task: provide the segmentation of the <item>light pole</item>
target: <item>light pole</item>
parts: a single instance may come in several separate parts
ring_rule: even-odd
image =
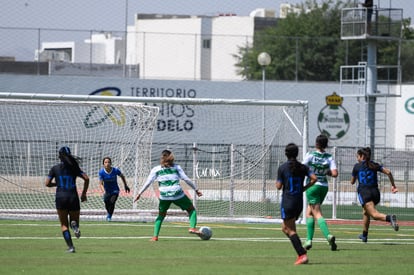
[[[125,36],[124,41],[125,45],[124,46],[124,57],[123,72],[123,76],[124,78],[127,77],[127,51],[128,47],[127,43],[128,39],[127,40],[128,30],[128,0],[125,0],[125,19],[124,17],[125,22],[124,31],[125,31],[124,36]]]
[[[265,100],[265,87],[266,71],[266,67],[271,64],[271,59],[270,55],[266,52],[262,52],[258,55],[257,59],[258,63],[262,66],[262,74],[263,90],[262,99]]]
[[[266,181],[265,166],[266,144],[266,139],[265,122],[266,118],[265,113],[265,106],[263,106],[262,115],[262,135],[263,133],[262,148],[263,152],[262,153],[262,182],[263,180],[262,189],[262,200],[264,201],[266,198]],[[266,85],[265,87],[266,81],[266,67],[271,63],[271,59],[270,55],[266,52],[262,52],[258,55],[257,60],[259,64],[262,68],[262,100],[266,100]]]

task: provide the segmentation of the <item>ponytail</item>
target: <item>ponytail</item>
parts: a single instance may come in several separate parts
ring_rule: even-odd
[[[69,147],[62,147],[59,151],[59,158],[63,163],[66,167],[68,167],[71,172],[74,176],[78,176],[81,172],[81,170],[79,166],[80,158],[77,157],[72,155],[70,150]]]
[[[371,160],[371,149],[370,147],[366,147],[358,150],[357,154],[358,154],[364,157],[364,159],[368,168],[375,170],[378,170],[379,168],[379,164],[375,163],[372,161]]]
[[[292,175],[295,175],[302,169],[303,165],[298,161],[297,160],[299,149],[297,145],[293,143],[289,143],[286,147],[285,150],[285,154],[289,161],[289,169]]]

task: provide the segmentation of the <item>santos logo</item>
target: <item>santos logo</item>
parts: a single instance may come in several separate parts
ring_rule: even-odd
[[[109,118],[110,121],[116,125],[121,126],[125,125],[126,119],[125,111],[122,107],[106,106],[95,106],[87,113],[83,122],[86,128],[91,128],[96,127],[105,122]],[[107,87],[96,90],[89,95],[113,96],[120,96],[121,92],[120,88],[112,87]]]

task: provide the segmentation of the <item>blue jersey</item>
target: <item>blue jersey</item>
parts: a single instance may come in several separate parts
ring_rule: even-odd
[[[121,175],[122,173],[119,168],[113,167],[109,173],[104,169],[106,168],[101,168],[98,174],[99,180],[102,180],[105,191],[105,193],[110,194],[118,194],[120,190],[118,185],[117,178],[117,177]]]
[[[282,183],[283,187],[283,197],[297,197],[302,198],[302,194],[304,190],[304,181],[306,177],[310,177],[313,173],[309,168],[309,167],[305,165],[301,165],[300,169],[296,172],[296,176],[291,174],[289,166],[291,161],[288,161],[279,166],[277,180]]]
[[[80,178],[85,173],[79,169],[79,174],[75,174],[67,167],[62,163],[52,167],[49,172],[48,177],[51,181],[55,177],[56,185],[56,194],[55,198],[56,208],[65,210],[74,211],[79,211],[80,209],[79,197],[77,192],[76,183],[76,179],[79,175]]]
[[[310,177],[314,173],[310,170],[308,166],[301,164],[297,168],[294,176],[290,170],[290,165],[293,164],[292,161],[287,161],[280,166],[278,170],[277,181],[282,184],[283,191],[281,205],[281,218],[284,220],[293,218],[297,219],[300,215],[302,211],[303,205],[303,201],[304,181],[306,177]]]
[[[378,163],[372,162],[376,166],[375,170],[369,167],[365,161],[362,161],[362,162],[355,164],[353,169],[352,171],[352,175],[353,177],[358,179],[358,191],[362,188],[378,188],[378,181],[377,172],[382,172],[383,166],[379,165]]]
[[[80,173],[76,175],[75,175],[66,167],[65,167],[62,162],[61,164],[56,165],[51,168],[48,175],[48,178],[52,180],[54,177],[55,179],[57,188],[56,193],[56,194],[69,192],[70,193],[76,193],[77,195],[76,183],[76,179],[78,176],[81,177],[84,171],[80,171]]]

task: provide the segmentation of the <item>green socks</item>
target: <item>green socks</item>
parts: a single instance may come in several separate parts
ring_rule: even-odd
[[[314,235],[315,228],[314,219],[313,217],[308,217],[306,218],[307,234],[307,240],[312,240]]]
[[[192,210],[189,214],[190,229],[191,228],[195,228],[197,224],[197,215],[196,210]]]
[[[328,239],[328,235],[330,234],[327,224],[324,218],[322,217],[317,220],[317,221],[320,228],[325,238]]]
[[[159,234],[161,227],[163,221],[165,217],[163,216],[157,216],[156,221],[155,219],[154,230],[154,236],[159,236]]]
[[[159,236],[159,234],[163,220],[164,220],[165,216],[158,215],[155,221],[154,226],[154,236]],[[195,228],[197,224],[197,214],[195,210],[194,210],[189,213],[190,226],[191,228]]]

